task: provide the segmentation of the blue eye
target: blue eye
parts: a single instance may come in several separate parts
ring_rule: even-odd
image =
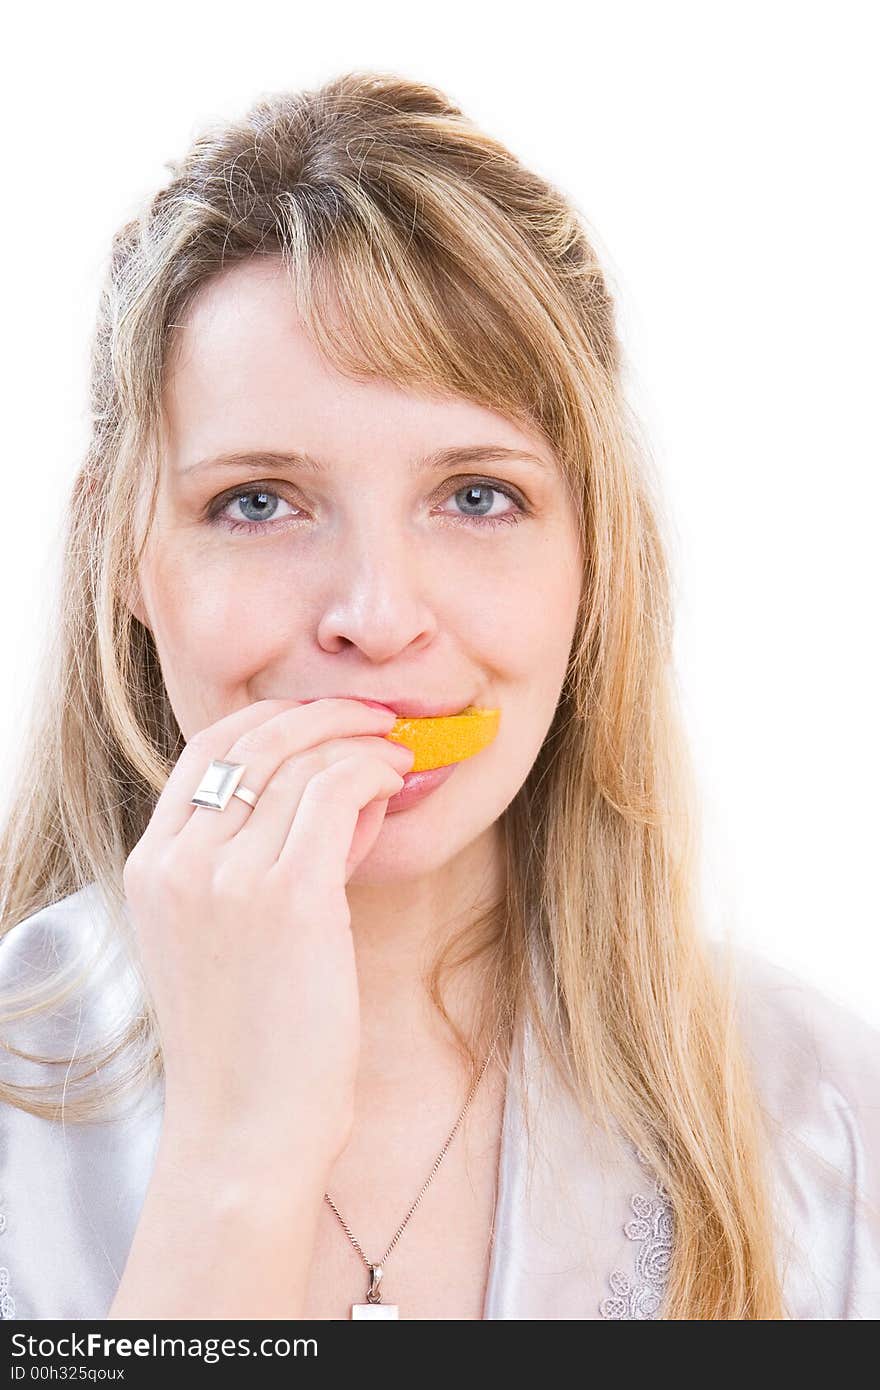
[[[233,531],[243,531],[253,533],[258,531],[276,533],[279,528],[278,524],[271,526],[266,524],[277,512],[279,502],[285,501],[278,493],[261,486],[256,489],[224,495],[211,504],[207,516],[209,523]],[[235,504],[242,504],[246,514],[249,509],[252,517],[260,518],[255,521],[240,521],[224,515],[227,509]]]
[[[221,495],[210,504],[205,514],[208,524],[235,532],[274,535],[289,528],[286,523],[299,524],[301,518],[295,515],[273,523],[272,519],[284,497],[264,484],[258,484],[255,488]],[[472,480],[448,495],[451,500],[465,499],[458,504],[465,509],[457,514],[440,513],[456,525],[463,524],[481,529],[517,523],[528,510],[513,490],[501,485],[483,480]],[[509,510],[491,515],[494,502],[493,494],[506,498],[514,505]],[[238,506],[251,519],[241,520],[224,514],[233,506]]]
[[[512,523],[518,520],[524,510],[510,491],[495,484],[473,482],[451,494],[454,501],[464,497],[463,506],[476,508],[475,512],[465,514],[461,519],[477,521],[481,525],[492,525]],[[505,497],[514,504],[513,509],[494,515],[488,515],[493,505],[492,494]],[[478,501],[474,500],[473,494],[484,494]]]
[[[261,523],[272,519],[277,511],[279,503],[284,500],[276,493],[266,490],[240,494],[232,499],[233,503],[241,505],[245,515],[250,511],[250,515],[247,520],[253,522]]]

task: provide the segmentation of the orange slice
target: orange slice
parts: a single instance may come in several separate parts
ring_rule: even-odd
[[[494,740],[500,724],[501,709],[486,709],[470,706],[459,715],[422,718],[398,718],[386,737],[415,751],[415,759],[411,771],[415,772],[433,769],[464,760],[474,755]]]

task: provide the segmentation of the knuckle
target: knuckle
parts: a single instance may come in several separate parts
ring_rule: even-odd
[[[345,757],[321,768],[310,777],[305,794],[325,805],[345,805],[349,799],[345,793],[345,787],[353,769],[353,759]]]
[[[186,742],[186,750],[192,749],[197,753],[207,752],[212,744],[212,730],[210,726],[198,731]]]
[[[210,876],[210,888],[212,894],[227,901],[252,903],[254,888],[253,882],[244,865],[230,857],[219,860],[213,867]]]
[[[287,780],[299,780],[304,776],[308,779],[324,770],[332,764],[332,755],[326,744],[290,755],[280,765],[276,774]]]
[[[152,875],[165,894],[172,893],[182,894],[195,878],[192,852],[185,848],[175,839],[165,846],[156,857],[152,866]]]
[[[250,729],[239,735],[231,752],[228,756],[229,762],[243,761],[246,755],[263,750],[271,740],[272,732],[267,725],[263,724]]]

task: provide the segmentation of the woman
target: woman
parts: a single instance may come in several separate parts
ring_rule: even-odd
[[[582,224],[562,195],[469,123],[441,92],[394,77],[348,73],[317,91],[260,100],[241,122],[205,131],[142,213],[117,235],[94,343],[92,445],[74,486],[60,623],[3,836],[3,940],[4,1316],[51,1318],[843,1318],[880,1314],[878,1035],[799,981],[701,938],[692,789],[671,667],[670,584],[657,504],[623,399],[612,303]],[[501,721],[483,748],[419,778],[395,719],[457,716],[473,704]]]

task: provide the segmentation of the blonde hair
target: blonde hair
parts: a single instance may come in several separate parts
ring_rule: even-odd
[[[459,936],[431,973],[431,993],[443,1014],[442,971],[485,956],[487,1010],[476,1037],[458,1039],[475,1069],[499,1023],[527,1007],[540,1044],[585,1112],[631,1139],[660,1176],[675,1210],[675,1240],[663,1316],[693,1319],[776,1319],[784,1316],[774,1254],[763,1119],[741,1048],[727,974],[715,968],[698,928],[695,787],[672,674],[671,574],[644,450],[621,391],[621,356],[610,293],[582,221],[565,197],[474,125],[439,90],[392,75],[348,72],[317,90],[265,96],[240,120],[203,129],[162,190],[115,236],[93,343],[90,444],[73,486],[56,627],[49,643],[0,846],[0,934],[44,907],[94,882],[119,933],[127,930],[121,872],[185,743],[167,696],[153,639],[128,606],[146,533],[137,535],[138,506],[149,492],[152,524],[160,466],[157,425],[172,333],[205,281],[251,256],[281,256],[302,321],[339,371],[388,378],[406,388],[460,394],[543,433],[557,457],[577,513],[584,560],[578,624],[554,721],[526,781],[502,816],[508,882],[505,901]],[[64,1119],[83,1122],[102,1117],[117,1094],[142,1087],[161,1073],[161,1049],[146,988],[130,1019],[65,1078]],[[7,997],[3,1023],[56,1008],[81,981],[54,974],[37,995]],[[47,1119],[60,1113],[40,1088],[1,1084],[0,1100]],[[536,962],[552,985],[548,994],[535,988]]]

